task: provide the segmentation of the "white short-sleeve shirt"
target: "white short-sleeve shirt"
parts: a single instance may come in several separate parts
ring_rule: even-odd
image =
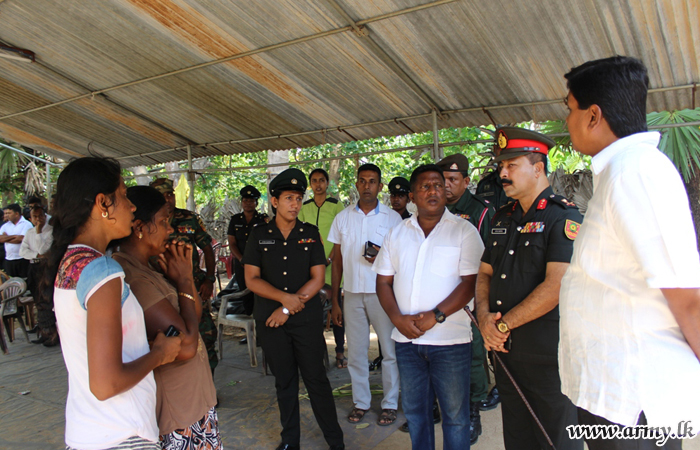
[[[343,210],[335,217],[328,236],[328,241],[341,245],[344,280],[344,289],[353,293],[376,293],[376,276],[372,269],[372,265],[363,256],[365,248],[365,244],[369,241],[381,247],[385,236],[391,228],[399,224],[402,220],[400,215],[385,205],[378,202],[377,207],[367,215],[356,205],[351,205]]]
[[[700,425],[700,362],[685,340],[660,288],[700,288],[700,261],[686,193],[678,172],[669,159],[657,149],[659,133],[650,132],[635,134],[616,141],[594,157],[592,163],[594,194],[589,202],[586,215],[575,242],[572,260],[561,284],[559,364],[563,392],[578,406],[613,422],[628,426],[636,424],[640,411],[644,412],[650,426],[678,426],[679,421],[689,420]]]
[[[20,235],[24,236],[29,229],[33,228],[32,223],[27,220],[21,215],[20,218],[16,224],[14,224],[10,221],[7,222],[0,227],[0,235],[4,233],[9,236],[13,236]],[[4,244],[6,254],[4,259],[11,260],[17,260],[22,259],[19,253],[21,244],[9,243]]]
[[[484,246],[477,229],[468,221],[455,216],[446,209],[443,216],[435,227],[426,238],[415,215],[395,227],[385,236],[383,245],[372,268],[377,274],[394,277],[393,288],[399,310],[404,314],[414,314],[432,310],[448,296],[459,285],[462,276],[475,275],[478,271]],[[463,309],[447,317],[444,323],[436,325],[419,338],[411,340],[401,334],[397,328],[393,330],[392,337],[396,342],[426,345],[451,345],[471,342],[471,321]]]

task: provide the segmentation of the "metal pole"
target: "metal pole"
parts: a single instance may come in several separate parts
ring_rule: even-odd
[[[240,139],[195,144],[196,147],[204,148],[210,146],[230,145],[278,139],[290,138],[318,134],[327,134],[331,132],[342,132],[343,130],[408,121],[427,118],[433,113],[426,113],[407,116],[399,117],[336,127],[297,132]],[[441,114],[451,115],[470,112],[481,112],[484,108],[489,110],[519,108],[538,106],[544,106],[558,104],[564,104],[562,99],[549,100],[496,105],[473,107],[441,111]],[[114,158],[120,160],[148,156],[185,149],[186,147],[180,146],[150,152]],[[692,89],[693,84],[662,88],[650,89],[648,94],[687,89]]]
[[[50,169],[50,165],[47,161],[46,166],[46,197],[50,205],[51,194],[51,190]]]
[[[437,110],[433,108],[432,113],[433,137],[433,148],[431,152],[431,155],[434,162],[439,162],[440,158],[439,137],[439,133],[437,119]]]
[[[63,165],[53,163],[44,159],[28,153],[21,150],[5,144],[1,142],[0,141],[0,146],[4,147],[17,153],[21,154],[25,156],[39,161],[55,167],[63,168]]]
[[[191,147],[190,145],[187,146],[188,168],[188,176],[187,176],[190,189],[188,198],[187,203],[187,209],[191,211],[195,211],[195,202],[194,198],[195,182],[195,174],[193,170]]]

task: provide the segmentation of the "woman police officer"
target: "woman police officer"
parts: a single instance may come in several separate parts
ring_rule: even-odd
[[[281,450],[298,449],[300,444],[300,423],[298,393],[299,388],[298,375],[300,371],[307,389],[315,417],[331,450],[344,450],[343,434],[338,422],[332,391],[323,362],[325,341],[323,335],[322,307],[318,292],[325,282],[325,255],[318,228],[297,219],[307,185],[305,176],[299,169],[287,169],[270,182],[271,203],[277,212],[271,222],[254,227],[248,240],[242,262],[245,266],[245,277],[248,288],[255,293],[254,315],[258,337],[275,380],[282,431],[282,442],[276,449]]]

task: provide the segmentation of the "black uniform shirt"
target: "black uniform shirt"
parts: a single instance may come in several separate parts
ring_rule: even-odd
[[[570,262],[573,250],[573,240],[582,221],[582,216],[574,204],[561,196],[554,194],[549,186],[538,197],[525,215],[518,201],[507,204],[495,213],[491,227],[491,233],[481,260],[493,267],[489,296],[490,313],[500,311],[503,315],[526,298],[536,287],[545,280],[547,262]],[[559,337],[559,312],[558,307],[541,317],[511,331],[511,357],[534,362],[556,362]]]
[[[282,235],[273,218],[269,223],[256,225],[252,230],[245,251],[242,263],[259,267],[261,271],[261,278],[280,290],[293,294],[297,292],[311,278],[310,271],[311,267],[320,265],[325,267],[325,255],[318,228],[313,225],[297,220],[294,228],[286,239]],[[306,303],[304,309],[299,313],[291,316],[286,323],[293,324],[314,320],[321,324],[322,318],[322,309],[319,294]],[[276,301],[261,297],[255,294],[254,317],[256,321],[264,321],[282,304]]]
[[[265,223],[267,218],[267,214],[260,213],[256,211],[252,219],[249,223],[246,221],[244,213],[239,213],[232,216],[228,227],[227,234],[235,237],[236,241],[236,246],[243,255],[250,231],[256,225],[260,223]]]

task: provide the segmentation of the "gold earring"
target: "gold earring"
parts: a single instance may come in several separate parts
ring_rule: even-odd
[[[142,239],[143,237],[143,236],[142,232],[139,232],[138,237],[138,239]]]
[[[108,218],[108,213],[107,211],[103,211],[105,212],[101,212],[103,213],[101,214],[103,218]]]

